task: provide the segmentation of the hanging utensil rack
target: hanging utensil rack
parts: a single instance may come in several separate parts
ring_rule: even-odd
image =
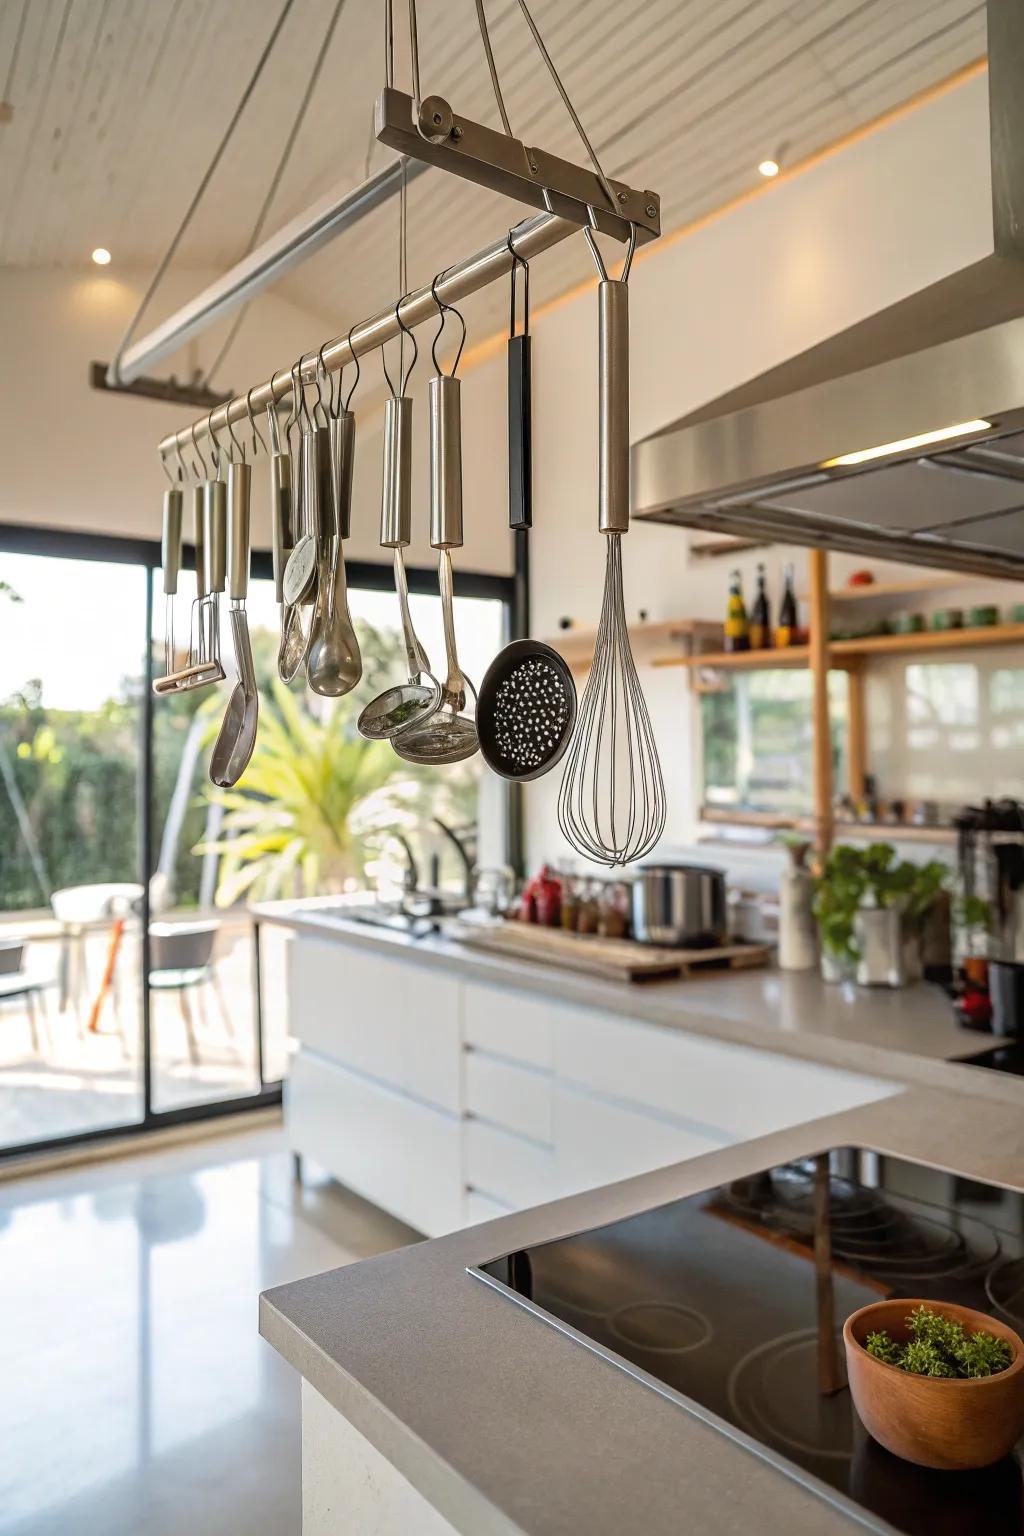
[[[661,833],[665,816],[663,783],[647,715],[625,633],[619,543],[629,515],[628,367],[626,347],[625,284],[636,245],[660,236],[660,205],[657,194],[608,179],[524,0],[517,3],[588,156],[588,168],[528,145],[513,134],[505,107],[482,3],[476,9],[503,133],[460,116],[441,95],[421,95],[415,0],[409,0],[410,95],[395,87],[393,0],[385,0],[385,85],[376,103],[376,137],[401,153],[400,288],[405,289],[405,187],[408,160],[431,164],[543,210],[414,292],[401,292],[396,302],[212,410],[204,418],[163,438],[158,449],[165,467],[172,452],[181,468],[183,447],[198,453],[197,438],[207,436],[214,454],[217,475],[204,487],[209,496],[220,490],[218,433],[247,418],[255,427],[253,411],[269,412],[275,499],[275,575],[279,589],[285,546],[299,530],[287,530],[282,492],[284,459],[274,418],[276,405],[290,395],[293,409],[285,435],[302,408],[310,428],[302,432],[302,465],[316,436],[323,434],[330,462],[328,411],[319,430],[309,422],[304,385],[315,384],[319,407],[323,379],[456,305],[575,233],[582,229],[601,272],[601,531],[609,536],[609,568],[601,630],[608,631],[613,705],[620,671],[627,680],[628,802],[625,836],[618,836],[614,766],[610,783],[610,834],[598,823],[585,838],[573,818],[560,817],[563,829],[578,849],[603,862],[622,863],[647,850]],[[477,748],[476,725],[462,720],[467,685],[456,660],[449,547],[461,543],[461,507],[453,478],[442,473],[434,486],[431,541],[441,552],[439,572],[454,721],[467,725],[471,752]],[[456,443],[458,387],[453,375],[432,380],[432,463]],[[611,282],[593,238],[596,231],[629,243],[620,281]],[[305,531],[318,536],[320,603],[324,600],[324,549],[327,533],[340,542],[341,528],[320,526],[315,515]],[[289,593],[301,539],[289,556],[278,595],[295,610]],[[313,478],[304,472],[301,502],[307,519],[318,507]],[[563,782],[560,807],[573,798],[575,746]],[[513,508],[513,526],[529,526],[528,489],[524,481],[518,515]],[[633,741],[638,732],[642,739],[639,825]],[[411,669],[416,659],[404,600],[403,613]],[[583,714],[588,718],[588,703],[606,668],[585,695]],[[395,563],[400,599],[403,585],[400,560]],[[441,431],[445,405],[452,433]],[[224,582],[206,581],[216,594]]]
[[[329,374],[337,372],[351,362],[379,349],[383,344],[398,337],[403,326],[408,330],[437,319],[437,299],[453,304],[509,275],[514,252],[530,260],[580,231],[580,224],[552,214],[543,214],[527,219],[501,238],[446,270],[433,292],[429,283],[355,325],[348,333],[306,353],[302,363],[302,382],[312,383],[320,363]],[[160,441],[158,451],[164,460],[181,449],[248,417],[249,405],[258,412],[290,395],[292,386],[290,365],[279,370],[270,377]]]

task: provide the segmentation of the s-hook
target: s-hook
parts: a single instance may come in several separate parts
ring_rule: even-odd
[[[466,325],[463,315],[455,306],[444,301],[437,292],[437,285],[448,269],[444,269],[437,273],[431,283],[431,295],[437,307],[440,321],[438,329],[434,336],[431,348],[431,354],[436,374],[442,377],[443,371],[436,353],[436,347],[444,330],[448,312],[456,316],[462,328],[461,337],[450,372],[449,377],[455,378],[466,339]]]
[[[255,385],[246,392],[246,411],[252,434],[252,454],[254,460],[257,452],[257,440],[265,452],[267,447],[255,419],[252,404],[252,396]],[[273,403],[268,409],[273,410]],[[244,458],[244,446],[243,448],[243,460]]]

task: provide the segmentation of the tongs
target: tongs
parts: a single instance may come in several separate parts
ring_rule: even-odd
[[[196,566],[197,596],[193,603],[188,665],[178,670],[168,669],[163,677],[153,680],[153,692],[158,695],[181,693],[208,686],[224,679],[225,674],[219,658],[219,639],[212,626],[219,621],[219,614],[214,606],[210,628],[208,649],[204,610],[210,601],[211,577],[217,575],[217,567],[211,568],[210,557],[220,543],[220,587],[224,582],[226,519],[226,492],[223,482],[206,480],[192,487]],[[162,550],[164,591],[171,604],[176,593],[181,550],[182,492],[172,489],[165,493]],[[165,650],[165,667],[173,663],[173,638]],[[218,500],[222,514],[218,524],[217,509]]]

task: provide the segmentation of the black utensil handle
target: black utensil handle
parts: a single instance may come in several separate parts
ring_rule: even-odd
[[[529,529],[532,525],[532,416],[531,393],[531,337],[525,334],[509,338],[508,344],[509,496],[509,524],[511,529]]]

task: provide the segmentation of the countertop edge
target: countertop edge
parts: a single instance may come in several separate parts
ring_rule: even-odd
[[[465,979],[487,982],[565,1003],[626,1017],[640,1023],[859,1074],[938,1089],[953,1088],[1004,1103],[1019,1102],[1019,1087],[1001,1074],[967,1066],[956,1056],[925,1056],[897,1047],[846,1037],[793,1033],[777,1028],[753,1025],[734,1017],[671,1005],[664,995],[659,1004],[658,985],[607,982],[539,963],[505,960],[444,937],[419,941],[336,917],[327,918],[301,912],[286,912],[266,904],[253,908],[255,918],[307,936],[356,945],[389,958],[449,971],[455,966]],[[976,1054],[1001,1043],[996,1036],[964,1032],[963,1055]]]
[[[529,1332],[537,1323],[513,1307],[480,1314],[496,1300],[466,1271],[488,1257],[683,1197],[754,1169],[834,1145],[859,1144],[1016,1188],[1024,1184],[1024,1138],[1019,1115],[985,1117],[985,1134],[974,1136],[974,1110],[963,1094],[908,1087],[873,1103],[845,1110],[601,1187],[272,1290],[261,1297],[260,1331],[279,1352],[465,1535],[574,1530],[509,1494],[509,1468],[474,1461],[465,1423],[452,1403],[481,1392],[514,1468],[517,1440],[532,1443],[536,1425],[527,1426],[506,1393],[494,1391],[490,1378],[512,1384],[501,1373],[501,1357],[512,1347],[523,1379],[530,1382],[532,1417],[544,1419],[545,1389],[559,1399],[566,1358],[546,1331]],[[849,1518],[799,1481],[769,1466],[773,1482],[762,1486],[763,1464],[756,1457],[735,1488],[739,1507],[772,1489],[774,1512],[788,1530],[834,1532],[852,1528]],[[680,1453],[703,1450],[710,1459],[694,1506],[708,1534],[737,1530],[712,1503],[725,1458],[750,1454],[696,1418],[674,1423]],[[627,1413],[632,1432],[654,1430],[665,1404],[643,1386],[614,1370],[610,1383],[596,1357],[586,1356],[589,1377],[611,1416]],[[572,1466],[534,1468],[539,1481],[554,1475],[563,1508]],[[468,1435],[487,1441],[483,1410],[474,1416],[471,1401],[462,1410],[476,1427]],[[580,1467],[609,1452],[588,1442],[577,1450]],[[661,1518],[650,1526],[660,1532],[671,1527]],[[475,1359],[475,1350],[486,1337],[486,1353]],[[455,1351],[444,1347],[450,1336],[459,1340]],[[511,1513],[496,1503],[505,1494]]]
[[[261,1337],[362,1436],[445,1518],[458,1530],[476,1536],[526,1536],[522,1526],[511,1520],[343,1367],[335,1361],[283,1313],[272,1300],[274,1288],[259,1295],[259,1332]]]

